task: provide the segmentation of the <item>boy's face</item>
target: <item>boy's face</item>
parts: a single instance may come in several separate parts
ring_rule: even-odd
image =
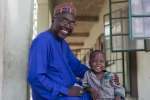
[[[103,71],[105,66],[105,59],[103,54],[102,53],[98,53],[95,55],[96,56],[91,59],[90,60],[90,64],[91,68],[94,72],[98,73]]]

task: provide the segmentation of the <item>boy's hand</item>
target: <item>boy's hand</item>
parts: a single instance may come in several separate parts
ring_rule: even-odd
[[[90,90],[93,100],[97,100],[99,98],[99,94],[97,90],[93,88],[90,88]]]
[[[68,95],[71,96],[81,96],[83,93],[83,89],[81,87],[75,86],[73,86],[70,88],[69,89]]]
[[[116,96],[115,99],[116,100],[121,100],[121,97],[120,96]]]

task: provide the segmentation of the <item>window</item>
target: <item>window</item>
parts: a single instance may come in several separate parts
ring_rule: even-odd
[[[129,76],[128,76],[127,71],[128,73],[127,69],[128,71],[127,58],[127,53],[121,52],[113,52],[111,51],[111,47],[110,43],[111,45],[110,41],[111,43],[110,38],[110,27],[109,14],[106,14],[104,17],[104,28],[105,32],[103,36],[104,44],[104,50],[106,57],[106,68],[107,70],[112,72],[117,73],[118,77],[119,76],[121,84],[123,84],[126,88],[127,91],[129,91],[129,84],[128,80],[127,80]],[[117,29],[118,31],[120,30],[118,29]],[[125,76],[126,74],[127,76]]]
[[[110,25],[109,27],[110,29],[110,47],[112,52],[122,52],[127,51],[125,52],[132,51],[145,51],[146,45],[147,45],[145,41],[143,40],[145,39],[136,40],[138,39],[130,39],[129,36],[130,38],[129,30],[130,26],[129,28],[128,23],[130,21],[128,17],[128,1],[119,1],[119,0],[114,2],[114,0],[109,0],[110,9],[109,16],[108,15],[110,22],[109,21]],[[105,30],[108,31],[109,31],[109,30]],[[107,33],[108,35],[108,32]]]
[[[129,0],[129,24],[130,28],[129,26],[130,34],[132,39],[145,39],[150,38],[150,27],[149,29],[150,23],[150,0]]]

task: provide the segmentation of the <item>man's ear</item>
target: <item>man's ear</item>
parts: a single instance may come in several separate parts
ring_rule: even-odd
[[[52,23],[54,23],[54,19],[52,19]]]
[[[56,17],[54,15],[52,18],[52,22],[53,24]]]

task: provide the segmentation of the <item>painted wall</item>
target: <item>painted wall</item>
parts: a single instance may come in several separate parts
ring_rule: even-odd
[[[84,44],[83,48],[93,48],[94,44],[95,44],[97,39],[100,35],[102,33],[104,33],[103,20],[103,16],[109,12],[108,6],[109,8],[108,4],[108,0],[104,0],[105,3],[104,4],[102,7],[99,17],[99,20],[93,27],[90,31],[90,35],[86,40]]]
[[[140,52],[138,53],[137,54],[137,55],[138,60],[137,58],[138,65],[137,63],[138,67],[138,88],[139,96],[139,100],[150,100],[150,52]]]
[[[26,79],[27,63],[27,59],[29,44],[30,38],[31,40],[32,28],[32,22],[33,0],[24,0],[26,1],[18,0],[0,0],[0,30],[0,57],[0,95],[1,99],[0,100],[27,100],[27,84]]]
[[[38,15],[37,20],[38,18],[37,27],[38,27],[37,30],[38,34],[40,32],[42,32],[48,29],[49,27],[50,21],[49,20],[50,16],[49,18],[50,13],[49,10],[49,5],[47,4],[49,4],[48,0],[38,0]]]

